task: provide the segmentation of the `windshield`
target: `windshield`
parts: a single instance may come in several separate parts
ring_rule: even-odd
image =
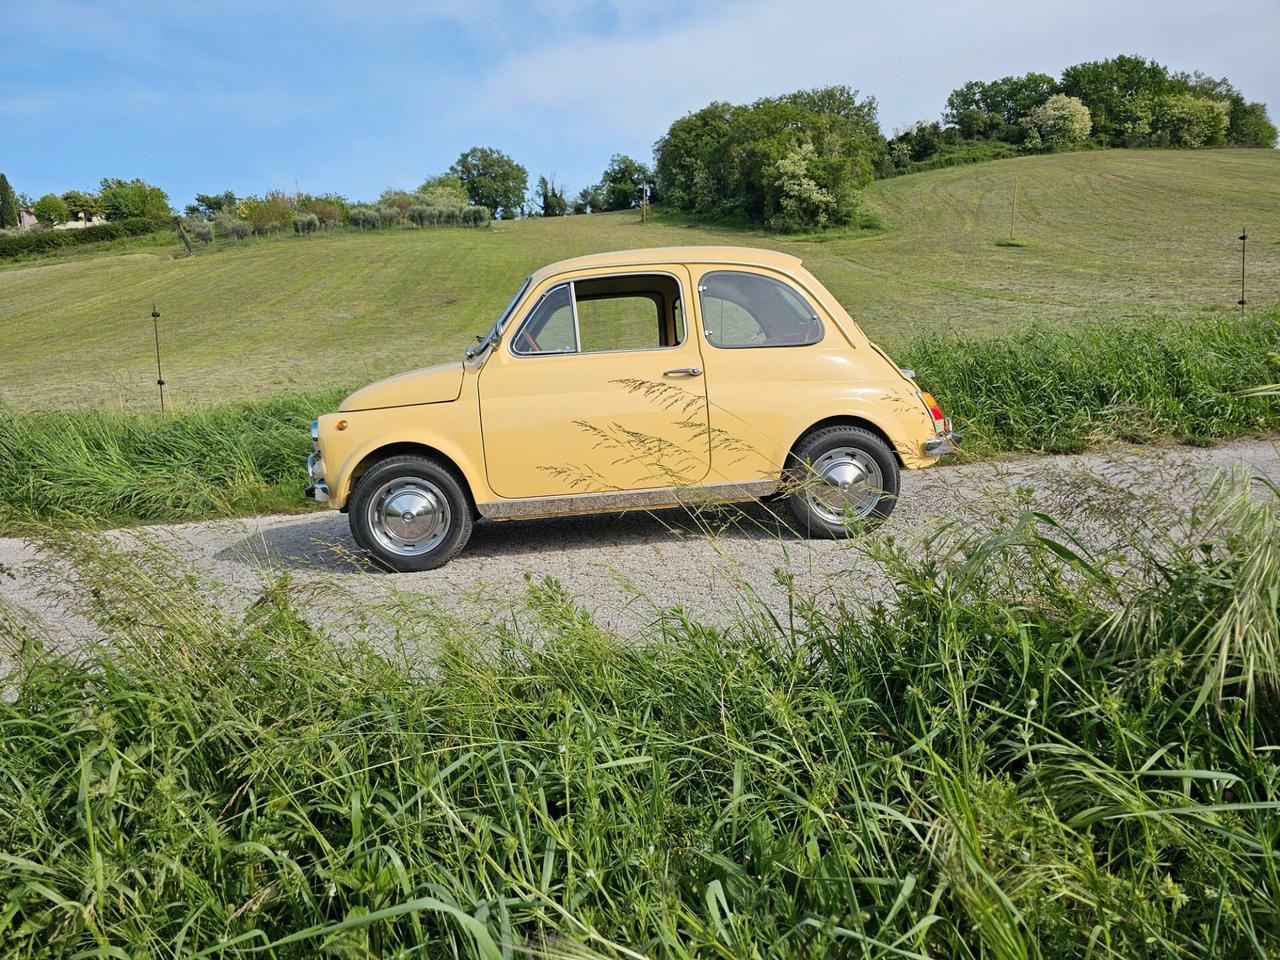
[[[515,307],[529,286],[531,277],[526,279],[507,306],[500,317],[486,335],[480,339],[477,345],[467,348],[467,354],[469,358],[480,355],[490,348],[501,334]]]

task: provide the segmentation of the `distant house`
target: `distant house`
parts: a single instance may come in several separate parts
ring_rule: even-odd
[[[53,229],[66,230],[83,229],[87,227],[106,223],[107,219],[103,216],[91,214],[77,213],[67,222],[55,225]],[[33,209],[29,207],[20,210],[19,217],[19,229],[30,230],[38,225],[38,221],[34,214]]]
[[[71,219],[64,223],[55,225],[54,229],[64,230],[73,229],[82,229],[91,226],[102,224],[107,222],[106,217],[93,214],[86,214],[82,212],[74,215]]]

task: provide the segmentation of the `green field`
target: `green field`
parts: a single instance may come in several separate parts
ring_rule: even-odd
[[[0,401],[22,408],[93,403],[131,407],[155,402],[150,312],[153,299],[161,309],[166,375],[174,402],[192,403],[359,382],[461,354],[469,336],[486,328],[524,275],[545,262],[579,254],[626,247],[723,242],[777,247],[799,255],[874,336],[891,348],[943,332],[988,333],[1032,322],[1062,323],[1230,308],[1238,297],[1239,228],[1250,228],[1250,301],[1262,307],[1280,298],[1280,155],[1273,151],[1099,151],[1001,161],[877,182],[867,192],[867,204],[885,222],[885,231],[802,238],[665,223],[641,224],[634,213],[494,224],[491,230],[433,229],[275,239],[175,259],[176,245],[12,265],[0,271],[0,329],[5,341]],[[1007,235],[1014,182],[1018,183],[1018,247],[996,246]]]

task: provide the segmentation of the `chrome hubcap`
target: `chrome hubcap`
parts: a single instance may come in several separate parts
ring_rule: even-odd
[[[813,461],[805,485],[805,495],[812,511],[828,523],[839,524],[849,517],[858,519],[867,517],[875,508],[884,494],[882,473],[874,458],[861,449],[850,447],[838,447],[826,452]]]
[[[389,551],[404,556],[415,556],[429,552],[442,542],[450,527],[451,514],[447,499],[441,490],[430,481],[416,477],[393,479],[383,484],[370,499],[367,516],[369,529],[380,545]]]

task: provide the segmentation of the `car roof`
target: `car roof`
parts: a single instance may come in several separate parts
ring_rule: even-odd
[[[600,253],[567,259],[550,264],[535,271],[531,279],[536,283],[550,276],[577,270],[639,265],[685,263],[744,264],[794,270],[803,263],[799,257],[763,248],[714,245],[690,245],[633,249]]]

